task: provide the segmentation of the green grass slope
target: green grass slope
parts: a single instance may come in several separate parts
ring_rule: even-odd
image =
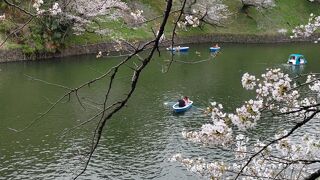
[[[320,15],[320,4],[310,2],[306,0],[276,0],[276,6],[269,9],[263,9],[249,8],[246,13],[240,11],[241,7],[241,2],[236,0],[223,0],[228,5],[231,15],[227,23],[219,27],[205,24],[199,28],[189,28],[187,31],[183,30],[178,30],[178,36],[192,36],[206,34],[226,34],[271,35],[278,34],[278,30],[282,29],[286,29],[289,35],[294,27],[306,23],[311,13],[316,15]],[[161,21],[158,18],[158,21],[154,21],[140,27],[133,28],[125,25],[121,22],[114,22],[106,23],[105,27],[114,30],[118,36],[122,36],[124,39],[131,40],[140,40],[152,38],[151,28]],[[102,38],[96,35],[90,34],[85,34],[78,37],[73,36],[69,38],[68,43],[69,45],[87,43],[94,43],[108,40],[110,38],[106,37]],[[145,5],[146,9],[153,12],[157,15],[161,15],[165,6],[164,1],[158,0],[139,0],[140,3]],[[173,18],[171,18],[166,30],[166,36],[170,37],[173,26]],[[171,14],[176,17],[178,14]],[[147,19],[151,19],[153,17],[147,17]],[[178,8],[174,6],[173,9]]]
[[[320,15],[320,3],[312,3],[306,0],[276,0],[276,6],[269,9],[263,9],[249,8],[246,13],[240,11],[241,7],[241,3],[240,0],[223,0],[225,4],[227,4],[231,13],[229,20],[223,26],[214,26],[206,24],[202,25],[201,28],[188,28],[188,31],[179,29],[177,33],[178,35],[183,37],[188,36],[194,36],[206,34],[228,34],[251,35],[273,35],[278,34],[278,30],[283,29],[287,29],[287,35],[289,36],[293,28],[301,24],[305,24],[311,14]],[[120,38],[132,41],[149,39],[153,37],[152,28],[155,30],[161,21],[161,17],[138,27],[129,27],[123,20],[113,21],[107,21],[101,24],[101,28],[111,29],[109,33],[105,36],[103,36],[91,33],[85,33],[81,35],[70,35],[66,40],[66,45],[69,46],[90,44],[102,42],[108,42],[112,40],[112,38]],[[125,0],[128,4],[135,8],[143,10],[147,20],[152,19],[157,16],[161,16],[165,7],[165,1],[161,0],[137,0],[133,1]],[[166,37],[170,37],[172,33],[174,19],[177,17],[178,13],[172,13],[165,31]],[[179,8],[177,5],[173,5],[173,11]],[[9,43],[11,47],[18,47],[11,44]],[[3,34],[1,38],[5,37]]]

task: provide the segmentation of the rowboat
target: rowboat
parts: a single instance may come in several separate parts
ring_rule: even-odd
[[[303,55],[299,54],[291,54],[288,59],[287,63],[289,64],[296,65],[302,65],[307,63],[307,61],[304,57]]]
[[[220,50],[220,47],[210,47],[209,50],[210,48],[210,52],[216,52]]]
[[[168,51],[179,52],[185,52],[189,50],[189,47],[183,47],[177,46],[179,47],[175,47],[171,48],[172,47],[166,48]]]
[[[184,112],[191,108],[193,103],[193,101],[188,101],[190,102],[183,107],[179,107],[179,103],[178,102],[173,105],[172,107],[175,113],[176,112],[177,113]]]

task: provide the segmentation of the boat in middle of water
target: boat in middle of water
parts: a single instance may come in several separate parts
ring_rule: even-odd
[[[185,52],[189,50],[189,47],[182,47],[178,46],[176,47],[172,47],[174,48],[170,47],[166,48],[168,51],[179,52]]]
[[[184,105],[186,106],[180,107],[179,108],[179,103],[178,102],[173,105],[172,107],[174,111],[174,112],[179,113],[184,112],[191,108],[193,103],[194,102],[190,100],[187,104]]]
[[[220,47],[211,47],[209,48],[210,52],[218,52],[220,49]]]
[[[299,54],[291,54],[288,59],[287,63],[289,64],[296,65],[302,65],[307,64],[307,61],[303,55]]]

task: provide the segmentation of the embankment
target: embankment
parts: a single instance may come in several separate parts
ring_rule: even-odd
[[[257,35],[235,34],[212,34],[208,35],[204,35],[185,37],[175,39],[175,44],[205,43],[213,43],[217,42],[222,43],[278,43],[301,42],[311,42],[317,39],[320,35],[316,35],[308,38],[292,39],[287,35]],[[109,42],[92,44],[82,45],[78,45],[66,48],[59,52],[55,53],[40,53],[29,55],[24,54],[20,49],[0,50],[0,63],[20,61],[36,60],[54,58],[58,58],[70,56],[91,54],[95,54],[100,51],[104,52],[109,51],[115,51],[114,45],[116,44]],[[167,46],[171,45],[171,41],[167,41],[161,44],[163,46]]]

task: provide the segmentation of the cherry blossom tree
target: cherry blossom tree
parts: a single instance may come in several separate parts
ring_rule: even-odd
[[[319,134],[313,134],[305,133],[297,138],[291,136],[298,131],[311,121],[318,121],[320,117],[319,114],[320,101],[320,74],[316,73],[290,78],[288,74],[284,74],[280,69],[267,69],[266,73],[262,74],[260,78],[245,73],[242,78],[242,85],[246,90],[255,91],[255,98],[245,102],[241,107],[235,109],[235,112],[231,113],[223,111],[223,105],[213,102],[208,110],[210,113],[212,122],[203,125],[199,131],[183,131],[182,135],[192,142],[223,147],[232,152],[236,160],[232,163],[220,161],[214,162],[208,162],[202,157],[194,159],[185,158],[180,153],[172,157],[171,161],[178,161],[188,169],[201,175],[206,176],[212,179],[238,178],[245,179],[314,179],[320,176],[320,167],[319,169],[320,157],[319,153],[320,147]],[[286,119],[294,123],[293,127],[277,133],[274,137],[263,141],[258,139],[254,142],[244,135],[234,133],[234,129],[246,130],[254,128],[259,122],[264,120],[268,116]],[[304,83],[298,85],[296,84],[305,78]],[[318,127],[314,127],[317,133]]]
[[[145,20],[140,10],[133,10],[124,2],[120,0],[96,0],[92,1],[76,0],[74,1],[60,0],[42,1],[44,0],[26,1],[32,5],[28,6],[21,6],[8,0],[3,1],[10,7],[16,8],[22,12],[28,20],[25,23],[13,30],[10,30],[11,32],[0,45],[1,46],[11,37],[20,31],[25,30],[25,31],[29,30],[33,32],[23,34],[34,34],[29,38],[31,42],[25,42],[30,47],[34,46],[34,39],[41,39],[46,51],[51,49],[54,51],[61,45],[63,45],[65,37],[74,34],[79,35],[85,32],[94,33],[102,35],[107,35],[111,34],[109,29],[105,27],[101,29],[101,24],[109,20],[117,20],[123,18],[131,23],[135,24],[140,23]],[[1,20],[5,19],[3,14]],[[29,29],[24,27],[30,27]],[[23,36],[21,39],[25,39]]]
[[[224,4],[221,0],[216,0],[210,1],[200,0],[194,1],[196,0],[188,0],[184,12],[186,14],[185,18],[184,25],[190,25],[194,27],[198,26],[200,22],[202,22],[213,25],[221,25],[225,23],[231,14],[229,10],[228,11],[228,6]]]
[[[318,30],[320,26],[320,16],[315,16],[312,12],[310,15],[310,19],[309,17],[308,22],[306,25],[302,25],[295,27],[292,31],[293,35],[289,37],[294,38],[303,38],[312,36]],[[316,42],[317,44],[320,39],[320,38],[314,41]]]

